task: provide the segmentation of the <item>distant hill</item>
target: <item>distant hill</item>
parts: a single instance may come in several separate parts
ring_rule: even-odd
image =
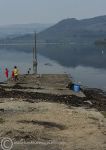
[[[93,42],[93,43],[97,40],[101,40],[106,38],[106,14],[105,16],[101,16],[93,18],[88,19],[78,20],[74,18],[71,18],[63,20],[56,24],[51,27],[47,28],[48,29],[41,31],[39,34],[38,32],[37,38],[39,41],[48,42],[87,42]],[[32,34],[28,34],[21,37],[17,37],[12,39],[7,39],[9,42],[13,40],[14,41],[21,42],[19,41],[27,42],[31,42],[33,40],[33,36]]]
[[[10,37],[14,37],[23,35],[27,34],[31,34],[36,31],[37,33],[42,31],[51,26],[51,24],[43,24],[37,23],[33,23],[31,24],[18,24],[12,25],[0,26],[0,38]]]
[[[43,39],[47,41],[47,42],[52,41],[58,41],[62,42],[67,41],[72,42],[84,40],[93,40],[97,39],[106,38],[106,16],[101,16],[97,17],[89,19],[78,20],[74,18],[68,19],[63,20],[58,23],[55,25],[47,29],[42,32],[40,32],[38,36],[40,38],[38,39]]]

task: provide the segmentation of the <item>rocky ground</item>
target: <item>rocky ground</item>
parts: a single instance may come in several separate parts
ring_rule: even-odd
[[[93,150],[105,150],[106,148],[106,121],[103,115],[96,110],[94,109],[87,109],[80,107],[76,107],[70,106],[70,109],[67,105],[63,104],[47,102],[41,102],[35,103],[37,102],[31,103],[26,101],[26,99],[8,98],[0,98],[0,137],[8,137],[14,140],[14,145],[13,149],[18,150],[24,149],[33,150],[37,149],[38,150]],[[38,142],[42,142],[42,144],[36,144]],[[35,144],[31,144],[32,141],[36,143]],[[20,144],[16,144],[16,141],[20,142],[18,143]],[[30,144],[27,144],[28,141]]]
[[[85,97],[78,97],[74,95],[61,95],[46,93],[34,92],[24,91],[23,87],[19,86],[20,85],[15,85],[15,87],[14,85],[10,91],[10,89],[8,90],[3,87],[0,88],[0,98],[23,98],[27,101],[31,103],[37,102],[40,101],[56,102],[66,104],[69,106],[75,106],[79,107],[80,106],[88,108],[95,108],[100,111],[106,111],[106,96],[104,92],[100,90],[96,89],[84,89],[82,90],[85,95]],[[20,88],[21,90],[21,91],[17,89]]]
[[[21,84],[17,83],[14,85],[9,86],[3,85],[0,86],[0,138],[7,137],[11,138],[14,144],[13,146],[13,150],[36,150],[34,149],[41,150],[106,150],[106,94],[102,90],[94,89],[81,89],[85,96],[84,97],[80,97],[76,95],[53,94],[47,93],[38,92],[30,91],[28,85],[26,86]],[[11,147],[11,142],[7,144]],[[32,87],[33,89],[37,87]]]

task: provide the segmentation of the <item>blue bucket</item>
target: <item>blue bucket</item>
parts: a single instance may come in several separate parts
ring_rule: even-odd
[[[74,84],[73,85],[73,91],[78,92],[80,91],[80,85]]]

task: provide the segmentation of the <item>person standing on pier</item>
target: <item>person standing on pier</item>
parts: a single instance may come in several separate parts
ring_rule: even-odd
[[[5,70],[5,75],[8,80],[8,78],[9,72],[7,68]]]
[[[11,77],[13,81],[14,79],[14,69],[11,74]]]
[[[16,65],[14,68],[14,80],[17,81],[18,79],[18,70]]]

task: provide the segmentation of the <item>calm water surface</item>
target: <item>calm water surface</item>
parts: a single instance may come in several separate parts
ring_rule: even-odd
[[[45,45],[39,46],[39,44],[37,48],[38,54],[38,73],[66,73],[70,76],[72,76],[74,82],[79,83],[82,85],[90,87],[99,88],[106,90],[106,48],[105,46],[85,45]],[[11,46],[7,47],[0,47],[0,81],[6,80],[3,71],[7,66],[9,68],[9,72],[11,75],[12,68],[16,65],[17,65],[19,69],[21,74],[26,73],[27,73],[28,68],[32,68],[32,48],[31,46],[27,47],[23,46]]]

